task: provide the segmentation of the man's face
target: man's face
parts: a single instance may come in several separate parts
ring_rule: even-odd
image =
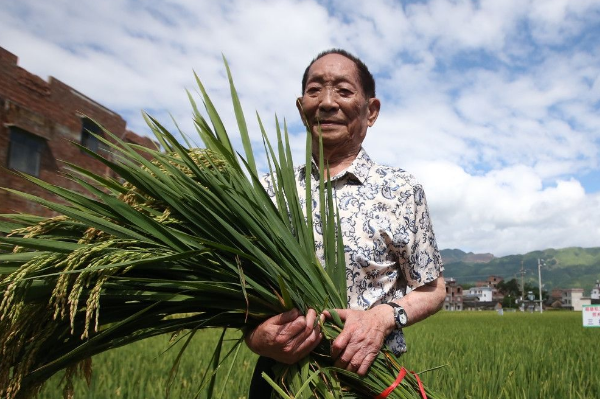
[[[334,149],[357,151],[360,147],[365,137],[367,128],[373,125],[379,112],[379,101],[374,98],[367,100],[360,82],[357,69],[353,61],[339,54],[329,54],[314,62],[309,70],[304,95],[299,98],[297,104],[302,118],[312,132],[313,140],[318,140],[320,128],[323,136],[323,144],[326,149]]]

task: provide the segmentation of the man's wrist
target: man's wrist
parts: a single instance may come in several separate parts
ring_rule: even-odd
[[[395,329],[399,330],[407,326],[408,322],[408,316],[403,306],[393,302],[388,302],[383,305],[389,305],[393,310],[393,317],[394,321]]]

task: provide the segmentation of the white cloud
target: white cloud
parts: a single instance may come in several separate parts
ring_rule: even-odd
[[[523,11],[523,7],[518,5],[519,1],[484,1],[476,3],[464,1],[460,2],[452,2],[441,0],[436,0],[423,4],[417,4],[407,7],[410,18],[416,31],[426,38],[436,42],[435,46],[441,51],[459,51],[466,48],[484,48],[489,51],[499,51],[504,45],[506,34],[513,29],[518,17]]]
[[[418,175],[426,190],[439,245],[443,248],[461,248],[468,251],[485,252],[492,247],[495,255],[522,253],[551,246],[557,247],[578,246],[596,246],[600,228],[597,222],[600,217],[600,195],[586,195],[579,182],[572,180],[557,180],[553,186],[543,187],[541,178],[534,170],[523,165],[517,165],[504,169],[496,170],[482,176],[472,176],[453,163],[439,162],[429,162],[415,165],[419,171]]]
[[[187,133],[194,133],[185,88],[196,90],[191,70],[196,70],[228,126],[235,126],[221,54],[227,56],[253,137],[259,138],[254,112],[258,110],[268,131],[272,133],[275,113],[290,124],[296,161],[303,161],[304,138],[294,103],[300,92],[300,79],[306,65],[318,52],[331,47],[343,47],[363,58],[378,77],[378,94],[382,99],[382,113],[364,145],[375,160],[408,169],[424,182],[440,245],[500,255],[548,247],[597,246],[600,241],[600,193],[588,194],[577,179],[585,174],[599,175],[600,161],[600,46],[593,39],[600,10],[598,0],[555,0],[541,1],[508,0],[399,2],[390,0],[363,1],[355,0],[256,0],[197,1],[178,0],[156,3],[84,0],[76,3],[64,0],[50,3],[22,0],[6,4],[0,16],[0,45],[19,56],[21,66],[45,78],[50,74],[126,117],[130,128],[147,134],[138,111],[145,109],[168,125],[170,112]]]
[[[531,31],[536,40],[545,44],[558,44],[562,43],[566,36],[574,36],[580,33],[584,21],[595,23],[600,15],[600,3],[594,0],[583,0],[579,1],[561,0],[548,0],[543,2],[535,1],[531,1],[530,10],[528,17],[531,22]]]

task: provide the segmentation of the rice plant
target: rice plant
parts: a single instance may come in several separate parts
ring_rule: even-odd
[[[64,397],[73,397],[73,378],[81,373],[89,382],[93,355],[157,335],[174,334],[185,342],[179,351],[183,352],[199,330],[208,328],[223,329],[201,387],[213,397],[216,375],[225,358],[235,357],[242,339],[224,352],[223,338],[227,329],[251,330],[266,318],[290,309],[329,311],[333,317],[321,326],[326,338],[312,354],[298,364],[279,367],[276,380],[271,382],[278,398],[347,398],[374,397],[388,389],[390,398],[422,397],[417,377],[409,373],[396,389],[389,389],[402,369],[399,359],[384,347],[365,378],[332,366],[329,345],[343,327],[333,308],[346,308],[345,265],[341,235],[337,233],[334,205],[328,184],[321,184],[321,201],[327,264],[321,265],[315,253],[312,222],[303,215],[311,215],[311,200],[303,210],[299,204],[287,132],[276,121],[277,143],[272,146],[259,119],[276,196],[274,203],[261,185],[244,116],[227,63],[225,63],[244,153],[239,155],[233,148],[230,137],[199,79],[198,84],[207,118],[202,115],[192,97],[195,127],[206,148],[198,149],[182,143],[150,115],[145,117],[163,151],[127,144],[107,131],[103,132],[112,140],[97,136],[112,151],[110,156],[80,148],[106,165],[120,177],[116,180],[70,164],[68,177],[79,184],[87,194],[54,186],[28,175],[21,175],[63,199],[63,203],[49,201],[23,193],[19,194],[56,212],[59,216],[47,219],[29,215],[2,215],[0,245],[0,323],[0,396],[8,399],[33,397],[46,380],[59,371],[65,370]],[[312,154],[310,135],[307,135],[307,161]]]
[[[410,344],[410,349],[402,358],[404,366],[413,370],[423,370],[434,364],[447,366],[426,375],[427,385],[446,398],[499,399],[557,398],[564,399],[596,399],[600,397],[600,375],[597,371],[597,343],[600,338],[600,328],[582,328],[581,312],[564,311],[537,313],[506,312],[501,317],[494,312],[441,312],[405,330],[406,337]],[[77,397],[102,398],[120,397],[125,398],[162,399],[169,383],[169,373],[164,371],[178,356],[177,350],[184,342],[179,342],[169,351],[169,336],[159,336],[101,354],[94,358],[94,371],[90,388],[85,386],[85,380],[74,380]],[[177,368],[177,377],[170,385],[171,398],[195,398],[207,364],[220,335],[220,331],[206,329],[199,332],[189,345]],[[247,397],[247,388],[256,356],[242,346],[227,382],[227,373],[222,373],[217,381],[213,398],[240,399]],[[55,399],[60,396],[60,375],[55,375],[44,387],[39,399]],[[232,330],[227,335],[223,350],[227,351],[240,334]],[[228,369],[229,361],[221,366]],[[158,362],[166,367],[155,367]],[[200,394],[199,398],[206,399],[206,395]]]
[[[418,370],[427,367],[433,362],[448,365],[428,376],[428,385],[443,396],[478,399],[517,399],[538,398],[591,399],[600,398],[600,375],[597,371],[597,349],[600,338],[600,328],[586,328],[582,326],[582,312],[562,311],[551,311],[542,313],[504,312],[503,317],[494,312],[466,312],[441,312],[406,330],[406,337],[411,343],[411,349],[402,357],[406,367]],[[431,350],[431,342],[435,342],[435,350]]]

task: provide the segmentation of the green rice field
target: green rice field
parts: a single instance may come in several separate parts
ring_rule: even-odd
[[[405,329],[409,352],[403,356],[405,368],[419,372],[437,366],[445,367],[421,375],[424,383],[446,398],[494,398],[517,399],[549,398],[566,399],[600,399],[600,328],[583,328],[581,312],[505,313],[502,317],[494,312],[441,312],[425,321]],[[76,383],[76,398],[165,398],[171,369],[179,351],[180,343],[171,348],[167,337],[158,337],[94,357],[94,376],[89,388],[81,378]],[[170,398],[205,398],[206,394],[199,391],[204,371],[220,334],[215,331],[205,331],[197,334],[183,356],[170,389]],[[223,377],[218,381],[216,392],[226,399],[240,399],[245,397],[256,357],[243,346],[226,381],[227,365],[223,365]],[[48,382],[39,397],[54,399],[62,397],[60,382],[61,376],[56,375]],[[239,335],[232,333],[231,340]]]

